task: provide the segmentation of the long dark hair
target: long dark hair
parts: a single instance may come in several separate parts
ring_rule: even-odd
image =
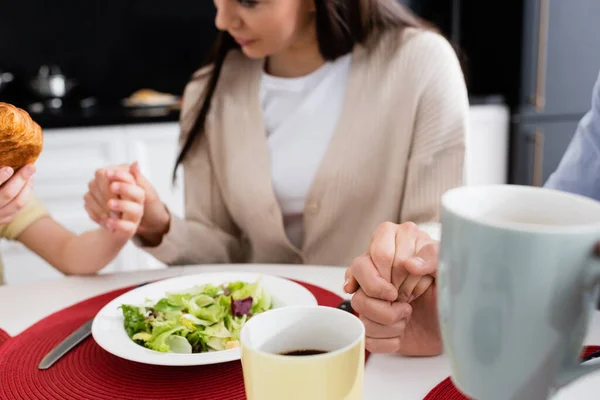
[[[401,29],[407,27],[430,28],[427,24],[395,0],[314,0],[316,8],[316,22],[317,38],[320,52],[325,60],[331,61],[351,52],[356,44],[367,44],[367,41],[376,41],[378,36],[389,29]],[[174,176],[178,166],[182,163],[192,147],[204,132],[205,121],[210,110],[211,102],[217,86],[225,58],[230,51],[241,48],[227,32],[220,32],[212,50],[204,65],[212,65],[212,70],[203,95],[198,100],[196,108],[197,112],[196,118],[186,137],[176,162]]]

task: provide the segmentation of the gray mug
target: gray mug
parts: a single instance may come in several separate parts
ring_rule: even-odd
[[[439,313],[444,349],[450,360],[453,382],[465,395],[478,400],[531,400],[546,399],[561,387],[586,374],[600,369],[600,365],[580,365],[579,356],[598,293],[597,284],[600,279],[600,262],[592,252],[600,236],[600,203],[581,196],[547,189],[512,185],[467,186],[451,190],[443,194],[441,216],[442,228],[439,270],[437,279]]]

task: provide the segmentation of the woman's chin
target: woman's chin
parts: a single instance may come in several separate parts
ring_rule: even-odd
[[[261,59],[267,56],[264,51],[262,51],[258,48],[257,48],[252,45],[248,45],[250,46],[242,46],[241,49],[244,54],[248,57],[252,59]]]

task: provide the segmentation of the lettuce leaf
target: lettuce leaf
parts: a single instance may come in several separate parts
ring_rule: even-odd
[[[172,335],[176,335],[185,336],[189,331],[181,324],[177,322],[160,322],[162,323],[157,323],[153,326],[152,337],[151,339],[145,342],[145,345],[151,349],[162,352],[170,352],[170,347],[167,343],[167,339]]]
[[[145,310],[137,306],[124,304],[121,307],[124,318],[124,326],[127,333],[129,337],[133,337],[136,333],[141,332],[151,332],[150,324],[148,320],[145,315]]]
[[[169,299],[165,298],[164,298],[160,300],[152,307],[155,311],[161,312],[180,311],[184,309],[184,306],[178,304],[172,303]]]

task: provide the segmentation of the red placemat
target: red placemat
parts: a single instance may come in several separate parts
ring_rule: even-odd
[[[450,377],[447,378],[439,384],[426,396],[424,400],[470,400],[461,393],[454,385]],[[586,346],[581,356],[583,358],[599,350],[600,350],[600,346]]]
[[[1,329],[0,330],[0,346],[11,337],[8,333]]]
[[[245,398],[242,370],[240,361],[205,366],[183,367],[170,367],[141,364],[119,358],[101,349],[91,337],[67,354],[48,370],[40,371],[37,366],[44,355],[76,329],[92,317],[108,302],[137,286],[132,286],[94,297],[53,314],[38,322],[19,335],[4,341],[0,348],[0,400],[21,399],[83,399],[87,400],[102,399],[157,399],[240,400]],[[343,299],[337,295],[322,288],[303,282],[297,282],[312,292],[320,305],[337,307]]]

